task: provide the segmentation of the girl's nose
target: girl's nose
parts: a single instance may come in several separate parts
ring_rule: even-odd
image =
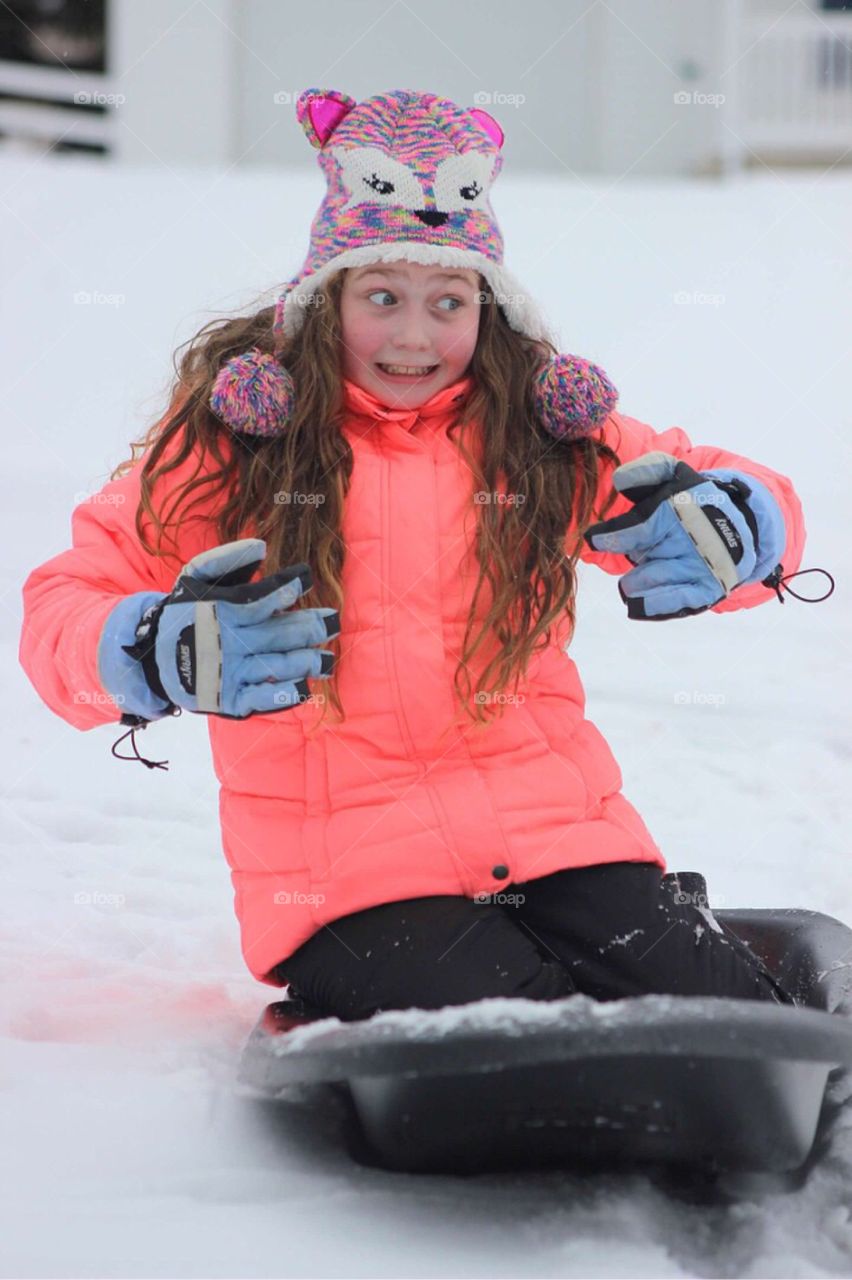
[[[394,335],[393,345],[399,349],[414,351],[430,349],[431,344],[424,325],[415,319],[401,321]]]

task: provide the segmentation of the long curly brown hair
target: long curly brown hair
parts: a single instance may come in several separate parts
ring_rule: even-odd
[[[113,480],[132,468],[145,453],[135,531],[150,554],[166,556],[165,541],[197,504],[212,502],[219,542],[250,536],[266,539],[265,575],[301,561],[310,564],[315,585],[301,597],[297,607],[343,606],[341,578],[346,550],[341,533],[343,509],[353,467],[353,453],[343,431],[340,300],[345,271],[341,270],[304,310],[302,327],[283,347],[273,332],[274,306],[249,316],[213,320],[176,351],[169,411],[132,448],[132,456],[112,473]],[[485,724],[490,714],[502,714],[506,699],[495,696],[520,682],[534,653],[549,643],[554,620],[566,621],[569,638],[575,628],[576,568],[586,527],[605,515],[617,495],[612,491],[601,511],[592,510],[603,469],[619,465],[618,453],[602,441],[602,429],[578,441],[559,441],[542,429],[536,413],[534,382],[545,361],[557,353],[552,344],[514,331],[497,303],[482,303],[477,345],[468,370],[475,383],[450,434],[472,471],[471,506],[476,508],[475,556],[479,572],[453,683],[461,705],[474,723]],[[208,398],[223,362],[252,348],[276,355],[290,372],[297,392],[295,412],[286,431],[270,440],[236,434],[211,411]],[[335,675],[324,681],[323,719],[329,702],[342,720],[344,713]],[[169,492],[168,475],[194,457],[198,463],[192,477]],[[476,456],[457,437],[467,423],[478,424]],[[481,649],[492,655],[474,682],[470,665]],[[282,502],[281,492],[313,495],[311,502]],[[341,637],[326,643],[338,653],[334,671],[346,656],[339,648]],[[142,522],[148,517],[157,539],[150,544]],[[510,500],[486,501],[481,495],[510,494]],[[166,495],[158,510],[153,501],[155,488]],[[482,591],[489,603],[477,610]],[[485,613],[477,632],[478,612]]]

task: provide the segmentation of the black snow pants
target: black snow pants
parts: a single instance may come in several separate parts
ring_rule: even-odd
[[[437,895],[390,902],[349,914],[328,923],[275,969],[276,976],[290,984],[291,991],[327,1015],[355,1021],[384,1010],[414,1007],[433,1009],[498,996],[553,1000],[578,991],[602,1001],[657,992],[792,1002],[746,945],[719,927],[712,914],[685,894],[676,894],[662,879],[662,869],[654,863],[618,862],[566,870],[508,887],[482,901],[463,896]]]

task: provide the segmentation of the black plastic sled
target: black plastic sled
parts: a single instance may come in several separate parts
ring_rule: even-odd
[[[383,1011],[356,1023],[322,1017],[298,997],[269,1004],[244,1048],[238,1080],[248,1094],[284,1098],[290,1085],[325,1084],[343,1091],[366,1163],[397,1171],[468,1173],[547,1166],[595,1168],[653,1163],[715,1174],[729,1170],[787,1172],[801,1168],[811,1152],[819,1130],[829,1076],[852,1065],[852,929],[826,914],[800,909],[714,910],[718,923],[746,943],[797,1002],[793,1005],[740,999],[651,995],[601,1002],[579,993],[551,1002],[498,997],[438,1010]]]

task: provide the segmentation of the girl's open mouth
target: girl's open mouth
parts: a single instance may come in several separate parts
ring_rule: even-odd
[[[429,376],[437,370],[438,365],[418,366],[398,364],[387,364],[377,363],[377,367],[384,377],[394,381],[405,382],[415,382]]]

